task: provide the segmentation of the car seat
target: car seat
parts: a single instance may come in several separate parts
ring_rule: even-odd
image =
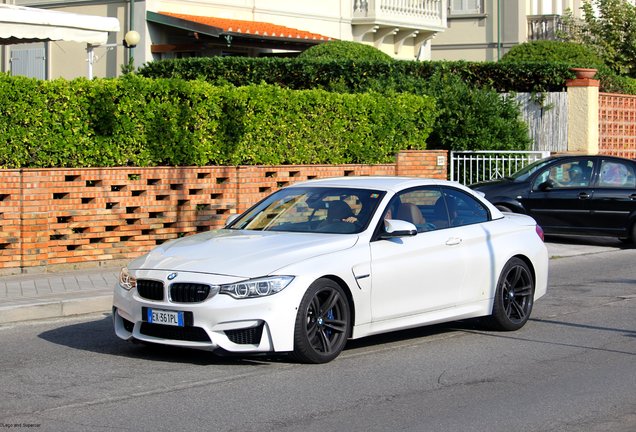
[[[418,226],[424,225],[426,222],[424,217],[419,209],[415,204],[409,203],[402,203],[399,207],[397,213],[397,219],[406,221]]]
[[[342,221],[347,218],[354,216],[353,211],[346,202],[342,201],[328,201],[327,204],[327,222],[335,222]]]
[[[449,219],[445,201],[443,197],[439,197],[435,203],[433,207],[433,220],[429,221],[437,228],[447,228],[449,225]]]

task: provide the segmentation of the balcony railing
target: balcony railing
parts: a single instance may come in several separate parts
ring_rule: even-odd
[[[560,15],[535,15],[527,17],[528,23],[528,41],[545,40],[553,40],[557,39],[557,34],[562,28],[562,21]]]
[[[417,28],[438,27],[445,27],[446,4],[447,0],[353,0],[353,24],[390,23]]]

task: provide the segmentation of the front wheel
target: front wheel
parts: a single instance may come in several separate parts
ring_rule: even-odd
[[[293,357],[299,361],[306,363],[326,363],[336,358],[344,348],[350,332],[350,316],[349,303],[343,289],[335,282],[329,279],[319,279],[309,287],[302,300],[299,307],[295,324]]]
[[[628,231],[629,233],[628,237],[620,238],[618,239],[622,242],[627,244],[631,243],[636,245],[636,222],[635,222],[633,223],[632,223],[631,227]]]
[[[510,331],[519,329],[525,325],[532,311],[534,294],[535,288],[533,276],[527,264],[522,260],[518,258],[512,258],[507,262],[502,271],[499,278],[495,295],[492,313],[487,322],[490,327],[496,330]]]

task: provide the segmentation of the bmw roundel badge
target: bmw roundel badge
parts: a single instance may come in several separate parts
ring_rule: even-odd
[[[176,278],[177,277],[177,273],[170,273],[167,277],[168,280],[172,280]]]

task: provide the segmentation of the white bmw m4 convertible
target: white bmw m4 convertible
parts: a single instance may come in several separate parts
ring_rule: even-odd
[[[477,193],[457,183],[431,179],[388,177],[348,177],[307,181],[279,190],[240,215],[231,217],[224,228],[166,242],[123,268],[114,293],[113,318],[115,332],[121,339],[235,353],[290,353],[298,362],[325,363],[339,356],[349,339],[436,323],[478,317],[493,330],[517,330],[527,322],[535,300],[547,293],[548,257],[541,228],[527,215],[502,213]]]

